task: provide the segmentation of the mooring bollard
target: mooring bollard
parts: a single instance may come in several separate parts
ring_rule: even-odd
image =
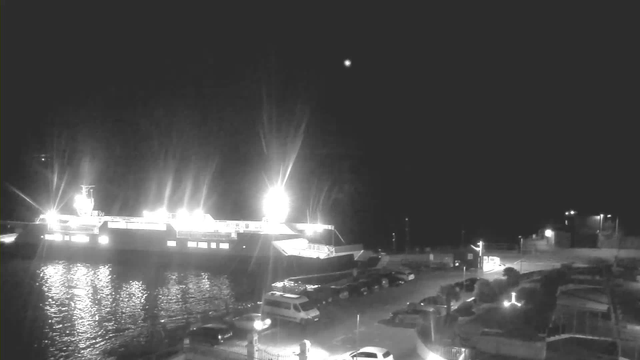
[[[308,340],[304,340],[299,344],[300,348],[300,351],[298,355],[299,359],[300,360],[307,360],[310,350],[311,345],[309,341]]]

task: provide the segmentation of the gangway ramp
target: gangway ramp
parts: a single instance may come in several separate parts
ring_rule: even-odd
[[[324,259],[332,257],[340,256],[353,255],[355,259],[363,250],[362,245],[357,245],[335,246],[322,244],[312,243],[303,238],[298,238],[294,239],[273,241],[273,245],[285,256],[298,256],[303,257]]]

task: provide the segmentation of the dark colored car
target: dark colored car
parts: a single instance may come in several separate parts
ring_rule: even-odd
[[[213,346],[220,344],[233,335],[233,333],[229,326],[222,324],[209,324],[197,328],[188,332],[187,337],[189,343],[194,344],[199,344]]]
[[[348,291],[350,297],[360,296],[364,296],[368,294],[369,290],[366,284],[360,283],[362,282],[358,282],[356,283],[351,283],[344,286],[344,289]]]
[[[454,285],[461,293],[462,291],[469,292],[473,292],[475,287],[475,285],[478,280],[478,278],[468,278],[468,279],[454,283]]]
[[[382,282],[380,278],[367,278],[359,281],[360,286],[366,287],[369,291],[370,292],[376,292],[380,290],[382,286]]]
[[[395,323],[402,324],[407,324],[416,325],[423,321],[428,320],[432,313],[430,309],[417,308],[408,308],[394,311],[391,314],[390,320]]]
[[[398,277],[391,274],[389,274],[385,276],[388,280],[388,283],[390,287],[395,287],[403,285],[405,282],[404,280]]]
[[[337,292],[333,289],[329,287],[319,287],[301,292],[300,295],[306,296],[308,299],[317,304],[322,304],[339,295],[339,292]]]
[[[370,274],[366,276],[362,278],[370,283],[370,288],[377,286],[379,288],[383,288],[389,286],[389,283],[388,276],[382,275],[378,273],[374,274]]]
[[[419,304],[424,305],[432,305],[443,306],[446,304],[446,300],[440,295],[436,295],[434,296],[430,296],[423,299],[418,302]]]

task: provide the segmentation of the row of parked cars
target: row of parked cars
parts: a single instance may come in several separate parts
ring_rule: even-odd
[[[357,277],[354,282],[338,287],[318,287],[299,294],[290,294],[274,291],[269,292],[264,295],[262,301],[262,313],[250,313],[238,316],[221,317],[213,322],[189,331],[184,341],[185,348],[194,345],[216,346],[233,337],[235,333],[245,334],[252,331],[261,332],[271,327],[273,322],[280,320],[307,325],[319,320],[320,313],[316,306],[330,301],[335,298],[346,298],[366,295],[371,292],[377,291],[382,288],[399,286],[414,279],[415,275],[410,271],[397,270],[382,272],[369,272]],[[383,358],[388,358],[389,354],[383,352]]]
[[[393,323],[407,325],[415,326],[422,321],[427,319],[432,315],[440,316],[445,314],[446,310],[446,300],[444,296],[440,294],[435,294],[437,295],[429,296],[417,302],[409,302],[406,307],[392,312],[390,318]],[[467,279],[453,284],[456,289],[460,292],[465,292],[472,293],[479,278],[469,278]]]
[[[336,298],[344,299],[352,297],[366,296],[370,293],[376,292],[383,288],[401,286],[406,282],[415,279],[415,274],[407,270],[395,270],[391,271],[372,271],[366,272],[356,277],[353,282],[340,286],[322,286],[303,291],[302,295],[319,304],[323,304],[331,301]]]

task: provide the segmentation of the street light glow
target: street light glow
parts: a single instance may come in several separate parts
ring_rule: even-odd
[[[264,325],[262,321],[258,320],[256,320],[253,324],[254,329],[257,331],[259,331],[263,329],[264,327]]]
[[[54,210],[50,210],[45,214],[45,218],[47,222],[56,222],[58,217],[58,215],[56,211]]]
[[[504,301],[503,304],[505,307],[509,307],[512,304],[517,305],[519,308],[521,305],[521,303],[516,302],[516,293],[514,292],[512,292],[512,297],[511,301]]]
[[[547,237],[552,237],[554,233],[551,229],[546,229],[544,235]]]
[[[282,187],[274,187],[269,190],[264,199],[263,206],[264,214],[268,221],[272,222],[281,223],[285,221],[288,215],[289,211],[289,199]]]

